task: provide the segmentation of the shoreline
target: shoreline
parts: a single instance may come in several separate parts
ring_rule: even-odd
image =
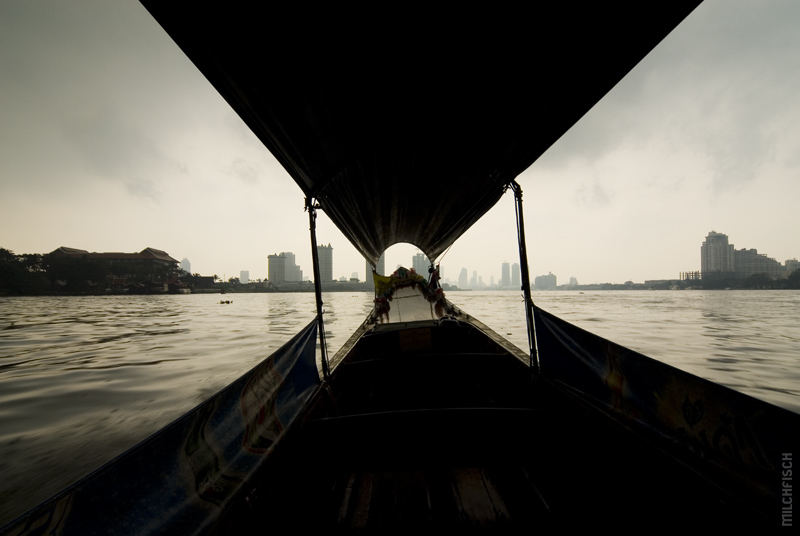
[[[158,293],[96,292],[54,292],[32,293],[7,293],[0,291],[0,298],[31,297],[91,297],[114,296],[155,296],[205,294],[223,295],[228,294],[249,294],[268,293],[272,294],[289,293],[314,293],[313,287],[309,289],[274,288],[264,289],[197,289],[187,293],[164,292]],[[596,291],[735,291],[775,291],[800,290],[796,288],[783,288],[779,287],[757,288],[728,287],[724,288],[705,288],[701,287],[669,288],[642,286],[630,286],[611,284],[607,285],[590,285],[568,288],[544,289],[533,289],[534,292],[573,292]],[[444,292],[501,292],[518,291],[510,288],[499,289],[495,288],[469,289],[449,288]],[[372,293],[373,289],[353,288],[329,288],[323,287],[322,293],[339,292],[355,292]]]

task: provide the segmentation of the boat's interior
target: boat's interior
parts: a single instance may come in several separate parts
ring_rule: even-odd
[[[691,402],[682,389],[698,383],[599,340],[567,359],[565,347],[591,335],[552,335],[543,345],[551,365],[563,374],[533,373],[526,357],[474,322],[453,315],[443,318],[435,295],[420,309],[438,318],[410,321],[403,297],[376,291],[379,322],[350,341],[329,375],[322,358],[324,381],[300,414],[282,421],[270,415],[283,399],[306,402],[282,384],[256,406],[265,423],[294,421],[264,459],[255,478],[250,477],[217,523],[218,532],[238,533],[310,528],[477,527],[513,524],[517,527],[580,524],[609,527],[714,526],[772,525],[778,518],[762,485],[737,484],[713,467],[745,467],[726,428],[702,428],[706,422],[777,414],[768,423],[796,422],[747,400],[737,403],[748,415],[718,409],[737,397],[702,384]],[[313,246],[316,209],[320,208],[371,264],[393,243],[412,242],[435,261],[512,187],[514,191],[521,265],[527,269],[521,189],[515,180],[603,97],[698,4],[694,1],[655,6],[538,6],[534,14],[504,15],[498,25],[476,12],[473,24],[452,24],[452,13],[426,14],[427,25],[418,25],[418,16],[383,18],[368,33],[361,19],[347,16],[312,29],[303,17],[289,40],[263,26],[275,17],[272,7],[192,9],[177,3],[143,0],[145,7],[271,152],[305,193]],[[664,413],[706,442],[683,441],[652,407],[658,377],[673,381],[679,394]],[[713,410],[701,426],[681,421],[683,400],[691,407],[705,400]],[[628,369],[642,387],[627,398],[622,388]],[[523,272],[529,332],[535,329],[527,275]],[[632,405],[620,414],[601,401],[607,394]],[[765,474],[773,475],[775,460],[762,455]],[[317,285],[317,316],[323,325],[321,285]],[[757,429],[770,439],[779,434],[772,425]],[[204,464],[204,474],[224,473],[212,464]],[[209,453],[223,449],[207,440]],[[608,376],[619,390],[609,394]],[[743,425],[749,439],[760,435]],[[542,318],[559,330],[556,319]],[[707,451],[718,460],[704,460]]]
[[[544,377],[534,377],[524,360],[503,348],[473,324],[451,319],[376,326],[359,339],[274,455],[216,528],[225,532],[258,532],[259,527],[367,529],[402,527],[528,527],[579,525],[606,526],[764,526],[766,514],[733,487],[710,480],[653,441],[631,430]]]

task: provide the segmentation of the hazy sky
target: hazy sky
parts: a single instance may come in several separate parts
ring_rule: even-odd
[[[177,259],[190,258],[193,272],[231,276],[248,269],[252,279],[266,277],[267,254],[293,250],[306,275],[311,273],[308,227],[301,190],[137,1],[0,1],[0,245],[18,253],[48,252],[62,245],[95,251],[138,251],[148,246],[163,249]],[[793,1],[706,1],[518,180],[524,189],[526,228],[532,275],[554,272],[562,283],[574,275],[581,283],[669,278],[700,267],[700,243],[710,230],[727,233],[737,248],[754,248],[782,261],[800,254],[800,3]],[[449,250],[442,263],[446,278],[456,278],[462,266],[478,272],[486,282],[499,279],[501,262],[518,262],[512,198],[509,194]],[[364,260],[322,213],[318,228],[318,240],[334,246],[334,276],[364,274]],[[387,268],[410,264],[413,246],[397,246],[387,254]]]

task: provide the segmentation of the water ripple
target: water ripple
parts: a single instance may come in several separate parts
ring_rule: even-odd
[[[287,294],[236,294],[233,304],[221,306],[217,295],[0,298],[0,498],[0,525],[147,436],[224,387],[274,351],[315,317],[315,299],[312,293]],[[688,292],[535,292],[535,303],[556,315],[618,343],[685,370],[790,409],[800,412],[800,333],[800,292]],[[525,316],[520,292],[452,292],[447,297],[523,349],[528,347]],[[371,310],[372,296],[364,293],[324,294],[326,334],[332,356]]]

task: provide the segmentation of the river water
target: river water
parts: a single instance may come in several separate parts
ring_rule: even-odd
[[[315,317],[314,295],[310,293],[142,296],[0,298],[0,526],[159,429],[231,382],[275,350]],[[534,293],[535,303],[552,313],[590,331],[659,360],[799,413],[800,407],[800,291],[619,291],[556,292]],[[520,292],[450,292],[447,298],[523,349],[528,345]],[[371,295],[364,293],[333,293],[324,295],[326,328],[331,355],[345,342],[371,309]],[[234,303],[220,304],[222,298]]]

